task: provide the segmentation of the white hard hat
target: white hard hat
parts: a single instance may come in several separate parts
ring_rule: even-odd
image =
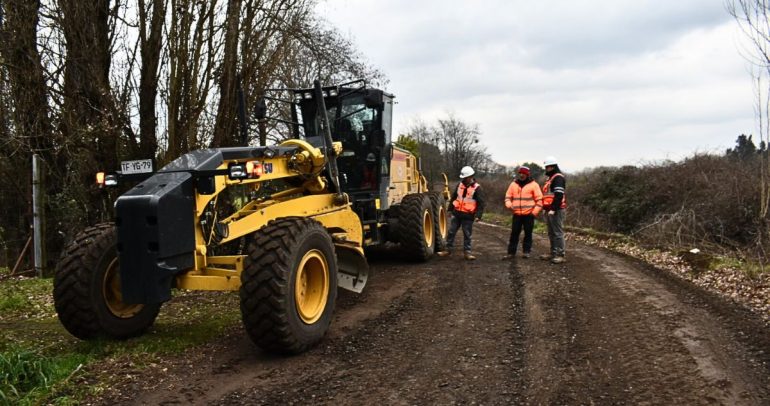
[[[547,166],[558,165],[558,163],[557,159],[553,156],[549,156],[545,158],[544,162],[544,166]]]
[[[463,179],[471,176],[474,175],[475,172],[472,167],[468,166],[466,166],[462,168],[460,172],[460,179]]]

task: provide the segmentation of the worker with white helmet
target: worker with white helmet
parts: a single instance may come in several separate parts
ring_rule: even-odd
[[[459,228],[462,228],[464,240],[463,242],[464,258],[467,260],[475,260],[476,258],[472,253],[472,230],[474,221],[479,221],[482,217],[484,206],[484,202],[479,184],[475,180],[473,176],[475,172],[471,166],[466,166],[461,169],[459,176],[461,180],[453,192],[450,200],[452,203],[449,207],[452,217],[446,242],[447,246],[446,250],[437,253],[440,256],[446,256],[450,255],[453,247],[456,234]]]
[[[550,254],[541,255],[539,259],[548,260],[555,264],[565,263],[565,247],[564,230],[565,210],[567,206],[566,191],[566,180],[559,168],[557,159],[552,156],[548,156],[544,161],[545,172],[547,179],[543,187],[543,210],[545,214],[550,244]]]

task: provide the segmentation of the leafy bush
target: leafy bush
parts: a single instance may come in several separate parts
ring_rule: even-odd
[[[666,162],[638,167],[599,168],[583,172],[570,177],[568,183],[568,193],[571,211],[580,214],[568,216],[573,225],[629,234],[657,245],[676,245],[709,244],[739,249],[753,246],[767,230],[758,218],[760,191],[759,169],[760,161],[756,155],[740,160],[732,156],[720,156],[699,154],[678,162]]]

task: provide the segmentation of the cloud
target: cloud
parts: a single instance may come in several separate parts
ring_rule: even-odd
[[[394,128],[395,133],[406,131],[410,121],[419,118],[429,123],[451,110],[464,120],[481,125],[482,139],[498,162],[506,164],[537,160],[548,154],[559,156],[567,168],[574,170],[592,166],[630,164],[651,160],[676,159],[701,150],[720,150],[731,145],[738,134],[754,131],[752,84],[744,61],[736,49],[742,37],[721,3],[686,0],[676,2],[591,0],[538,2],[524,1],[443,2],[398,0],[389,2],[332,0],[319,4],[319,12],[355,40],[362,52],[390,77],[389,90],[397,94]]]

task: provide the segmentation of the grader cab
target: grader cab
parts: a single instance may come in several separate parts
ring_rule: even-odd
[[[431,192],[419,169],[418,159],[391,141],[393,96],[359,81],[336,86],[284,90],[283,96],[265,98],[290,105],[291,120],[281,120],[289,125],[294,137],[274,146],[204,149],[185,154],[143,180],[115,201],[115,222],[84,229],[65,249],[57,267],[54,283],[54,302],[60,321],[69,332],[80,339],[99,337],[125,338],[141,334],[153,324],[162,303],[171,299],[171,289],[238,291],[243,324],[251,339],[266,351],[297,354],[315,345],[328,330],[338,287],[360,293],[369,278],[365,247],[397,242],[411,260],[426,261],[443,244],[447,229],[447,184],[442,192]],[[113,183],[129,176],[127,168],[106,178]]]

